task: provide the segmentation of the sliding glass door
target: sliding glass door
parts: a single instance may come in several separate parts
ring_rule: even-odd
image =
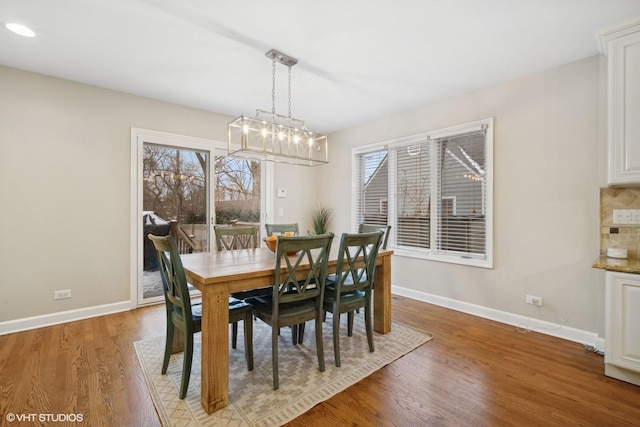
[[[182,254],[216,250],[212,225],[221,224],[252,225],[261,232],[272,208],[273,191],[268,191],[273,178],[273,168],[256,160],[227,157],[226,145],[219,142],[132,128],[132,163],[135,180],[132,184],[132,286],[131,299],[139,306],[164,300],[162,283],[151,243],[147,237],[149,233],[160,235],[171,235],[175,240]]]

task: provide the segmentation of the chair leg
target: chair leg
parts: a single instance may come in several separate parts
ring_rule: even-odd
[[[278,363],[278,332],[279,328],[272,324],[272,362],[273,382],[273,386],[274,390],[278,390],[279,386]]]
[[[348,335],[350,338],[353,334],[354,313],[354,312],[355,311],[351,311],[347,313],[348,331]]]
[[[252,315],[249,311],[244,320],[244,335],[245,353],[245,357],[247,362],[248,370],[251,371],[254,369],[253,350],[253,319]]]
[[[371,312],[371,305],[370,303],[365,306],[365,322],[367,338],[370,352],[374,352],[373,333],[372,319]]]
[[[189,383],[192,364],[193,352],[193,333],[189,334],[185,332],[185,350],[183,356],[183,368],[179,398],[184,399],[186,395],[188,388]]]
[[[174,324],[169,319],[167,325],[165,350],[162,368],[161,374],[165,375],[167,371],[170,358],[172,351],[173,342],[174,338]]]
[[[239,322],[233,322],[232,325],[232,349],[236,349],[237,345],[238,324],[238,323]]]
[[[303,343],[305,327],[306,323],[302,323],[298,325],[298,344],[302,344]]]
[[[333,331],[334,353],[335,364],[336,368],[341,366],[340,351],[339,339],[340,319],[340,314],[337,309],[337,306],[334,305],[333,320]]]
[[[294,346],[298,344],[298,325],[294,325],[290,327],[292,335],[292,343]]]
[[[325,371],[324,350],[323,346],[322,329],[322,313],[320,312],[316,314],[315,322],[316,344],[316,349],[318,356],[319,369],[322,373]]]

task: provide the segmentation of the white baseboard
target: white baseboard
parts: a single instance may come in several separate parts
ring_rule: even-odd
[[[120,302],[54,313],[7,321],[0,322],[0,335],[8,334],[28,330],[50,326],[63,323],[125,311],[133,309],[131,301]]]
[[[397,286],[392,286],[392,293],[484,318],[568,340],[593,347],[600,352],[604,352],[605,346],[605,341],[595,333],[510,313],[435,295]],[[0,335],[2,335],[54,325],[73,321],[131,310],[133,306],[129,300],[116,303],[108,304],[14,320],[0,322]]]
[[[493,309],[427,293],[396,286],[392,286],[392,293],[447,308],[521,328],[521,329],[537,332],[594,347],[598,351],[604,351],[604,339],[600,337],[596,333],[573,328],[567,326]]]

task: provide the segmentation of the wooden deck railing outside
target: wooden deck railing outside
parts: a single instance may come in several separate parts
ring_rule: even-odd
[[[179,252],[182,254],[197,252],[201,251],[201,250],[190,235],[186,233],[182,226],[179,224],[177,220],[170,220],[170,228],[169,233],[174,239],[178,247]]]

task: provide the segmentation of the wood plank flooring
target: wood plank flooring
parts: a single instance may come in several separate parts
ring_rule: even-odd
[[[586,350],[582,345],[536,333],[520,333],[513,327],[394,295],[392,303],[393,319],[434,334],[433,340],[314,408],[288,425],[295,426],[335,425],[396,426],[640,426],[640,387],[604,376],[603,356]],[[0,337],[0,425],[42,425],[38,423],[7,423],[6,414],[82,414],[83,422],[74,424],[54,423],[49,425],[116,426],[158,426],[159,422],[145,384],[133,346],[134,341],[164,333],[164,307],[159,305],[122,313],[8,335]]]

